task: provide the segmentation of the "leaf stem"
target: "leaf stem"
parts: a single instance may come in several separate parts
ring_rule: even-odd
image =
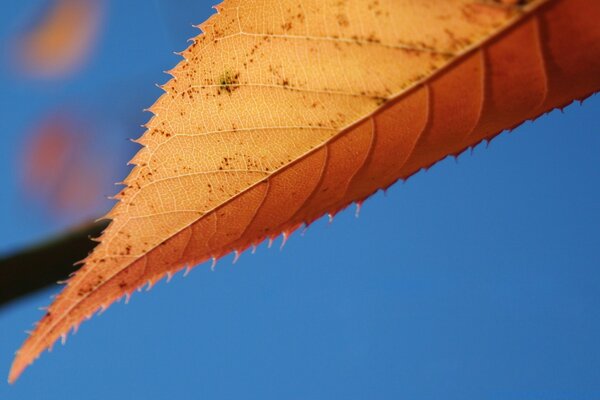
[[[97,243],[89,239],[98,237],[107,226],[107,221],[86,223],[62,235],[35,246],[17,251],[13,254],[0,258],[0,309],[17,299],[34,293],[67,278],[81,266],[74,264],[85,258]]]

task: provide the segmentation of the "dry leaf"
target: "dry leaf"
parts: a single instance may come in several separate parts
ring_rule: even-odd
[[[279,234],[285,235],[327,213],[333,213],[439,161],[552,109],[586,97],[600,89],[600,4],[597,0],[542,0],[520,1],[467,0],[259,1],[226,0],[201,28],[204,32],[183,55],[184,60],[171,72],[174,78],[164,86],[165,93],[151,109],[154,114],[140,142],[143,148],[132,161],[135,165],[109,217],[113,220],[96,249],[54,303],[19,352],[9,376],[12,382],[43,351],[93,313],[146,283],[151,284],[179,269],[243,249]]]

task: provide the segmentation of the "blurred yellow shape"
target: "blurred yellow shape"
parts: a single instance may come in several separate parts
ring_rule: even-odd
[[[19,69],[26,74],[44,78],[55,78],[64,76],[74,72],[81,68],[92,52],[100,29],[105,4],[104,0],[54,0],[45,14],[37,24],[19,39],[17,48]]]

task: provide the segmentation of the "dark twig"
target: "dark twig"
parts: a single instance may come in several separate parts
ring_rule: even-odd
[[[36,247],[23,250],[9,256],[0,258],[0,308],[14,300],[32,293],[66,279],[70,274],[78,269],[74,264],[86,257],[97,243],[89,239],[93,237],[98,237],[105,228],[108,222],[102,221],[87,224],[62,236]]]

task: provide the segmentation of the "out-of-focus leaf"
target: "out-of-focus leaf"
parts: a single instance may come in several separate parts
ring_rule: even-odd
[[[38,77],[51,78],[63,76],[73,72],[80,68],[92,53],[100,30],[104,13],[105,0],[51,0],[44,14],[34,26],[25,32],[17,39],[15,48],[19,70],[25,74]]]
[[[38,123],[26,142],[22,159],[22,180],[27,198],[52,213],[60,215],[80,215],[88,218],[98,212],[105,189],[106,173],[113,168],[101,168],[101,159],[103,154],[97,152],[93,145],[99,138],[92,134],[92,124],[85,124],[70,112],[57,112],[45,117]]]

